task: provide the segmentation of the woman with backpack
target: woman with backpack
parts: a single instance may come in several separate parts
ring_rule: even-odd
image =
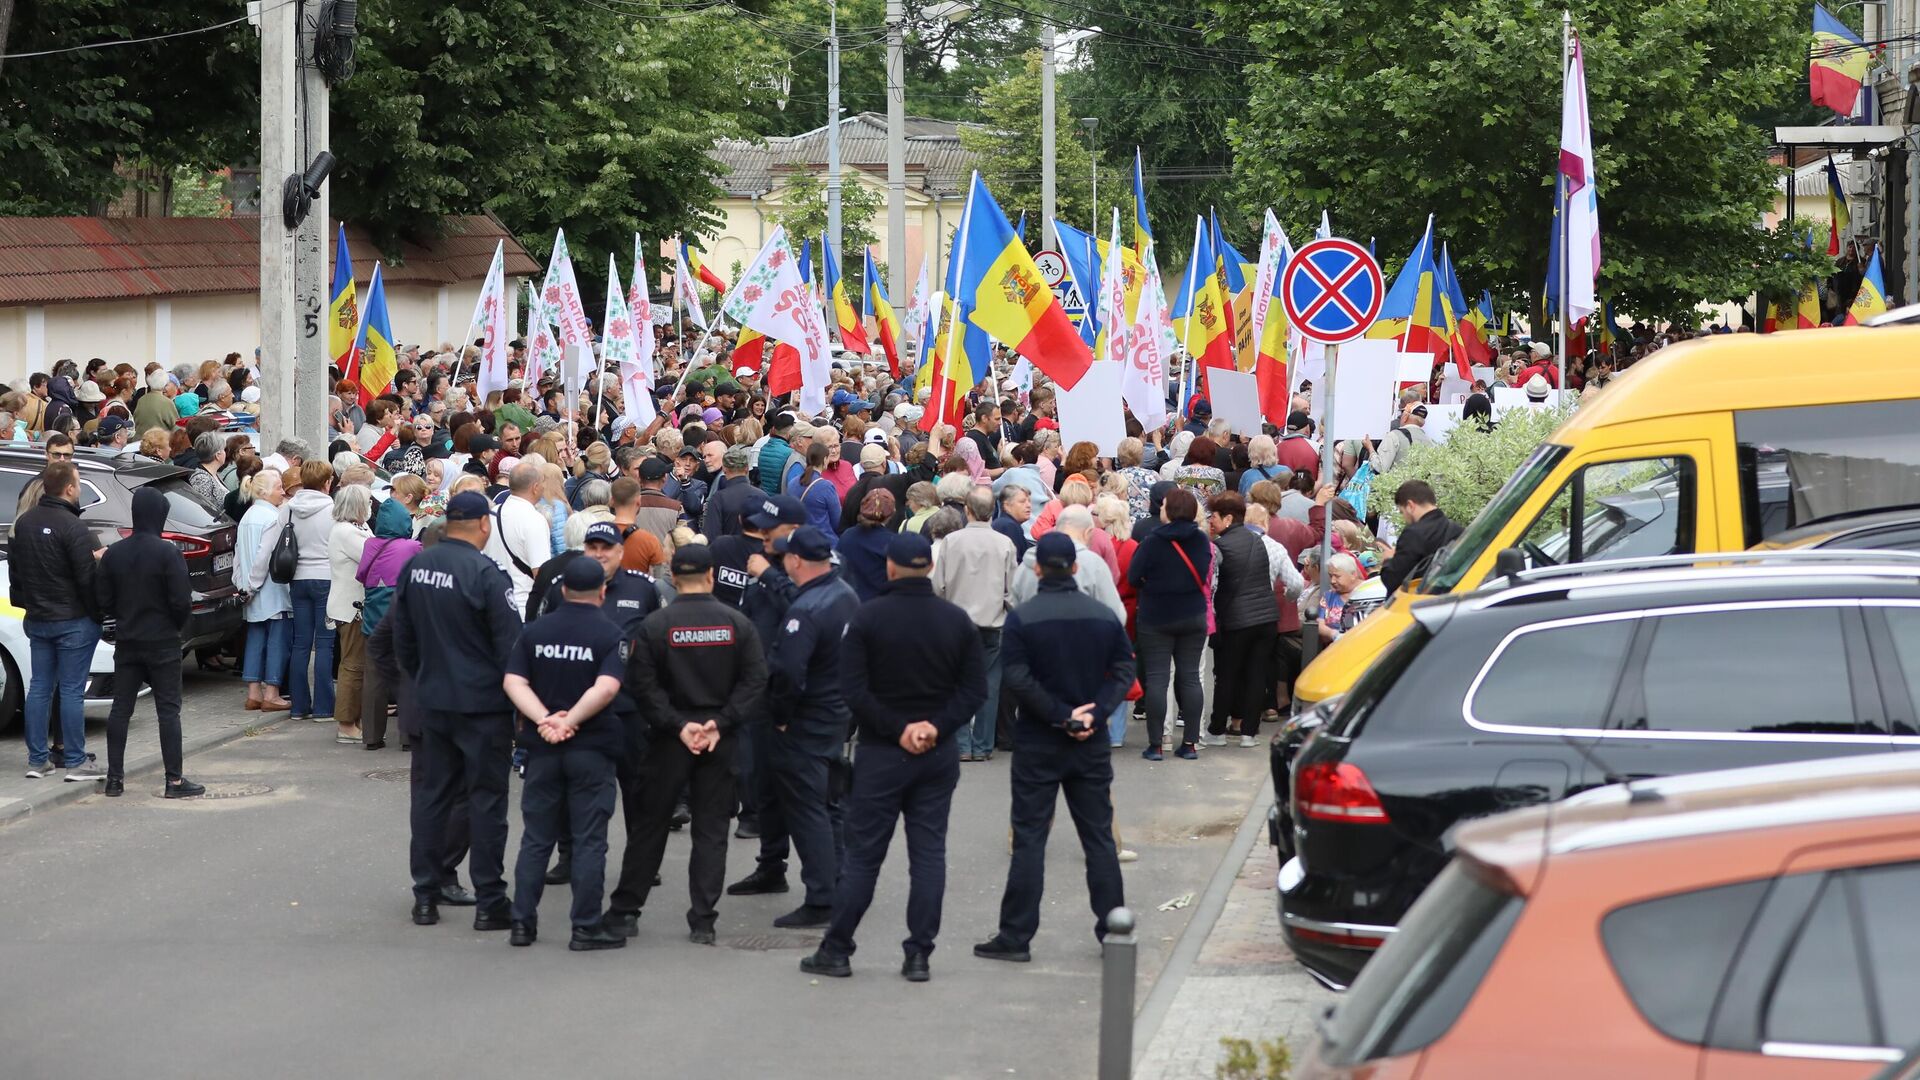
[[[289,585],[273,580],[269,573],[270,559],[279,537],[279,508],[285,499],[281,472],[263,467],[243,482],[251,500],[237,527],[233,579],[243,583],[246,599],[244,613],[247,629],[242,675],[248,686],[246,710],[274,712],[290,709],[290,703],[283,695],[291,630],[292,603]]]
[[[376,516],[372,538],[365,541],[353,580],[363,592],[357,623],[364,640],[371,640],[388,613],[396,586],[406,564],[423,546],[412,537],[411,522],[386,514]],[[364,669],[360,713],[362,738],[365,750],[378,750],[385,746],[389,704],[395,699],[396,688],[387,680],[379,664],[368,663]]]

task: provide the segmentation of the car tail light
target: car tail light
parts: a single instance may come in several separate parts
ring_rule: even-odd
[[[1346,948],[1376,950],[1386,943],[1387,935],[1339,929],[1321,929],[1295,925],[1290,928],[1291,934],[1302,940]]]
[[[214,547],[210,542],[204,539],[171,532],[161,532],[162,538],[174,544],[187,559],[210,556]]]
[[[1305,763],[1297,768],[1293,781],[1296,815],[1299,819],[1343,822],[1351,824],[1387,824],[1389,819],[1386,809],[1362,770],[1352,763]]]

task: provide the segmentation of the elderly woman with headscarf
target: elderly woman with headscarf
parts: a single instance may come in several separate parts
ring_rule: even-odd
[[[838,550],[843,576],[863,602],[884,592],[887,581],[886,548],[894,533],[884,526],[895,514],[896,502],[891,491],[875,487],[866,493],[860,505],[855,525],[840,536]]]
[[[1192,432],[1183,430],[1175,434],[1168,447],[1168,460],[1159,468],[1159,474],[1162,480],[1173,481],[1177,471],[1183,464],[1195,436]]]
[[[964,462],[970,479],[975,485],[991,483],[990,479],[986,476],[984,460],[974,440],[962,438],[956,443],[952,455]]]

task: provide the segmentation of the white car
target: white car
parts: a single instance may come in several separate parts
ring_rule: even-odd
[[[23,610],[11,603],[4,554],[0,554],[0,730],[7,730],[20,719],[31,670],[30,642],[24,630]],[[114,645],[103,639],[96,647],[90,666],[85,701],[85,713],[94,716],[104,716],[112,703],[112,681],[115,670]],[[142,697],[151,692],[143,686]]]

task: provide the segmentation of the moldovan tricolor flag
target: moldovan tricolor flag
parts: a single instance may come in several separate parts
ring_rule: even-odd
[[[509,340],[513,335],[507,310],[504,268],[504,240],[497,245],[468,329],[470,335],[477,329],[482,340],[481,353],[477,370],[477,392],[483,402],[490,394],[506,390],[509,382],[508,370]]]
[[[359,319],[352,265],[343,224],[338,229],[329,305],[329,354],[344,379],[356,378],[354,355]],[[362,401],[363,406],[368,402],[368,398]]]
[[[871,248],[865,252],[863,301],[864,317],[874,319],[883,352],[887,358],[891,376],[897,380],[900,375],[900,348],[902,329],[873,258]]]
[[[797,352],[801,378],[799,408],[809,416],[826,408],[825,390],[831,373],[827,332],[817,307],[811,303],[799,273],[798,264],[783,228],[777,227],[724,304],[724,314],[744,328],[754,329],[781,344],[793,347]]]
[[[1842,117],[1854,115],[1863,82],[1873,66],[1873,54],[1866,48],[1861,39],[1817,2],[1814,11],[1809,63],[1810,96],[1813,103],[1826,106]]]
[[[1828,256],[1838,256],[1841,252],[1841,238],[1850,228],[1850,214],[1847,203],[1846,192],[1839,178],[1835,164],[1829,154],[1825,166],[1827,183],[1830,220],[1829,246],[1827,252]]]
[[[398,369],[398,361],[383,282],[380,264],[376,263],[369,289],[366,314],[359,327],[355,348],[361,357],[359,380],[362,392],[369,400],[388,390]]]
[[[1571,38],[1571,51],[1565,73],[1558,182],[1564,198],[1563,208],[1566,242],[1563,247],[1567,295],[1563,302],[1567,320],[1573,322],[1598,309],[1596,282],[1601,260],[1601,247],[1593,147],[1584,70],[1584,48],[1576,32]]]
[[[871,355],[871,346],[866,334],[864,324],[847,294],[837,253],[823,239],[827,296],[842,345],[847,351],[863,355]]]
[[[1073,389],[1092,362],[1091,350],[1081,339],[1051,289],[1045,285],[1032,259],[976,171],[973,175],[961,227],[955,246],[959,288],[953,293],[956,304],[968,322],[1027,358],[1062,389]],[[984,372],[987,357],[978,358]]]
[[[1289,326],[1280,292],[1285,269],[1292,257],[1291,245],[1275,215],[1269,208],[1265,215],[1260,261],[1255,275],[1253,300],[1250,311],[1253,339],[1256,344],[1256,369],[1262,417],[1284,430],[1290,405],[1287,346]]]
[[[1135,249],[1145,263],[1145,250],[1153,238],[1149,224],[1147,206],[1144,188],[1141,150],[1137,145],[1135,166],[1133,173],[1133,185],[1135,201]]]
[[[1858,325],[1886,312],[1888,308],[1885,294],[1884,273],[1880,248],[1876,247],[1864,272],[1860,286],[1844,320],[1844,325]]]
[[[1234,368],[1233,345],[1226,318],[1226,303],[1221,285],[1219,267],[1205,218],[1197,216],[1193,250],[1182,286],[1175,298],[1172,319],[1176,332],[1199,371],[1199,386],[1205,390],[1205,369],[1211,367]]]

